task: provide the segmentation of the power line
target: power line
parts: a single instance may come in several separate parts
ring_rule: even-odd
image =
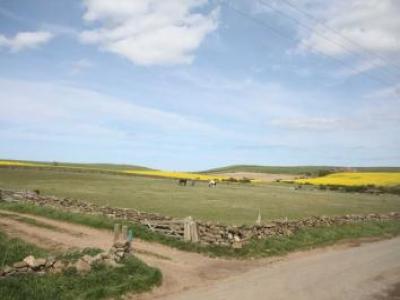
[[[400,67],[393,63],[391,63],[387,61],[385,56],[382,55],[375,51],[366,48],[355,41],[352,40],[344,35],[338,30],[328,25],[324,22],[320,21],[318,18],[311,14],[303,10],[289,1],[287,0],[281,0],[279,1],[283,2],[297,11],[313,20],[316,23],[333,32],[339,36],[344,40],[349,43],[362,50],[372,56],[376,56],[377,57],[388,65],[388,66],[400,71]]]
[[[219,2],[224,6],[233,11],[237,14],[243,17],[248,19],[254,23],[258,25],[266,28],[277,36],[281,39],[288,40],[290,38],[278,30],[273,26],[256,18],[255,18],[248,14],[243,12],[225,1]],[[353,67],[349,67],[347,62],[337,58],[324,53],[318,50],[314,49],[318,54],[325,57],[340,63],[341,64],[358,73],[357,69]],[[367,73],[361,73],[361,75],[368,77],[373,80],[377,82],[382,83],[386,85],[393,85],[393,83],[388,82],[384,79]]]
[[[363,59],[368,58],[370,57],[368,56],[362,55],[359,53],[354,53],[353,50],[348,48],[348,46],[333,40],[318,32],[319,31],[314,31],[314,29],[308,25],[302,22],[296,18],[283,12],[283,11],[276,8],[272,5],[271,4],[261,0],[259,0],[260,3],[265,5],[267,6],[276,12],[282,15],[287,18],[291,19],[304,28],[313,32],[325,40],[341,48],[346,52],[352,55],[363,58]],[[354,68],[354,69],[357,73],[361,73],[358,70]],[[387,75],[392,76],[391,72],[386,74]]]

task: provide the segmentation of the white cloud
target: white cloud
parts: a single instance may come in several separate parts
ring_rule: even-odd
[[[144,0],[140,1],[122,0],[117,1],[99,0],[85,0],[86,10],[84,19],[89,22],[96,22],[101,27],[82,32],[80,36],[82,42],[100,45],[102,49],[121,55],[127,58],[136,64],[143,65],[162,65],[191,63],[194,57],[193,53],[200,45],[206,36],[217,28],[218,8],[207,14],[193,11],[207,4],[208,0]]]
[[[17,52],[25,49],[34,48],[46,43],[53,38],[53,34],[49,32],[43,31],[39,31],[35,32],[21,32],[17,33],[14,37],[10,38],[5,37],[4,35],[0,35],[0,47],[4,47],[9,48],[12,52]]]
[[[7,112],[0,116],[0,123],[7,124],[9,133],[15,132],[21,135],[25,134],[47,136],[68,136],[72,138],[93,139],[97,138],[115,140],[127,138],[132,134],[153,131],[160,134],[169,133],[182,133],[199,136],[211,133],[218,133],[218,129],[211,125],[206,123],[199,119],[177,113],[139,105],[126,100],[113,97],[91,90],[76,87],[62,83],[48,83],[5,80],[0,79],[0,89],[2,93],[0,97],[0,111]]]
[[[392,0],[344,0],[325,2],[325,8],[322,10],[318,4],[321,0],[304,0],[302,5],[302,9],[307,11],[318,18],[321,22],[313,27],[313,31],[303,31],[299,27],[299,32],[301,36],[300,48],[306,51],[315,51],[334,56],[349,56],[349,53],[356,53],[376,58],[376,56],[368,54],[373,52],[379,55],[399,58],[400,42],[400,2]],[[374,67],[381,67],[383,62],[377,62]]]
[[[339,0],[333,1],[317,0],[277,1],[273,2],[260,0],[255,2],[252,7],[254,14],[264,13],[275,14],[283,21],[288,21],[288,26],[294,26],[297,32],[299,41],[295,53],[316,53],[330,56],[344,61],[349,60],[349,69],[340,71],[344,77],[351,76],[381,68],[391,68],[393,63],[400,63],[400,6],[400,2],[396,0]],[[298,21],[293,22],[293,18]]]

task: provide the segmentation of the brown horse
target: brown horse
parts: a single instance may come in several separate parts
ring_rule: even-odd
[[[185,186],[187,185],[187,181],[189,180],[185,179],[179,179],[178,181],[178,185]]]

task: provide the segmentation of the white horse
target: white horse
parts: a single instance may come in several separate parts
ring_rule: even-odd
[[[216,183],[217,184],[215,180],[210,180],[208,184],[209,188],[216,187]]]

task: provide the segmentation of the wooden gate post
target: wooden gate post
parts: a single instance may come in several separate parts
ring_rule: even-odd
[[[197,242],[199,241],[199,237],[197,224],[190,215],[189,217],[185,218],[184,221],[184,240],[187,241]]]
[[[190,216],[184,219],[184,240],[187,241],[191,241],[191,235],[190,222],[192,221],[192,217]]]
[[[256,225],[260,226],[262,221],[261,211],[259,208],[258,216],[256,221]]]
[[[120,237],[120,224],[116,223],[115,225],[114,223],[114,243],[118,241]]]
[[[193,242],[197,242],[199,241],[199,237],[197,223],[194,221],[192,221],[191,224],[191,241]]]
[[[123,241],[127,241],[128,237],[128,226],[126,225],[122,225],[122,239]]]

